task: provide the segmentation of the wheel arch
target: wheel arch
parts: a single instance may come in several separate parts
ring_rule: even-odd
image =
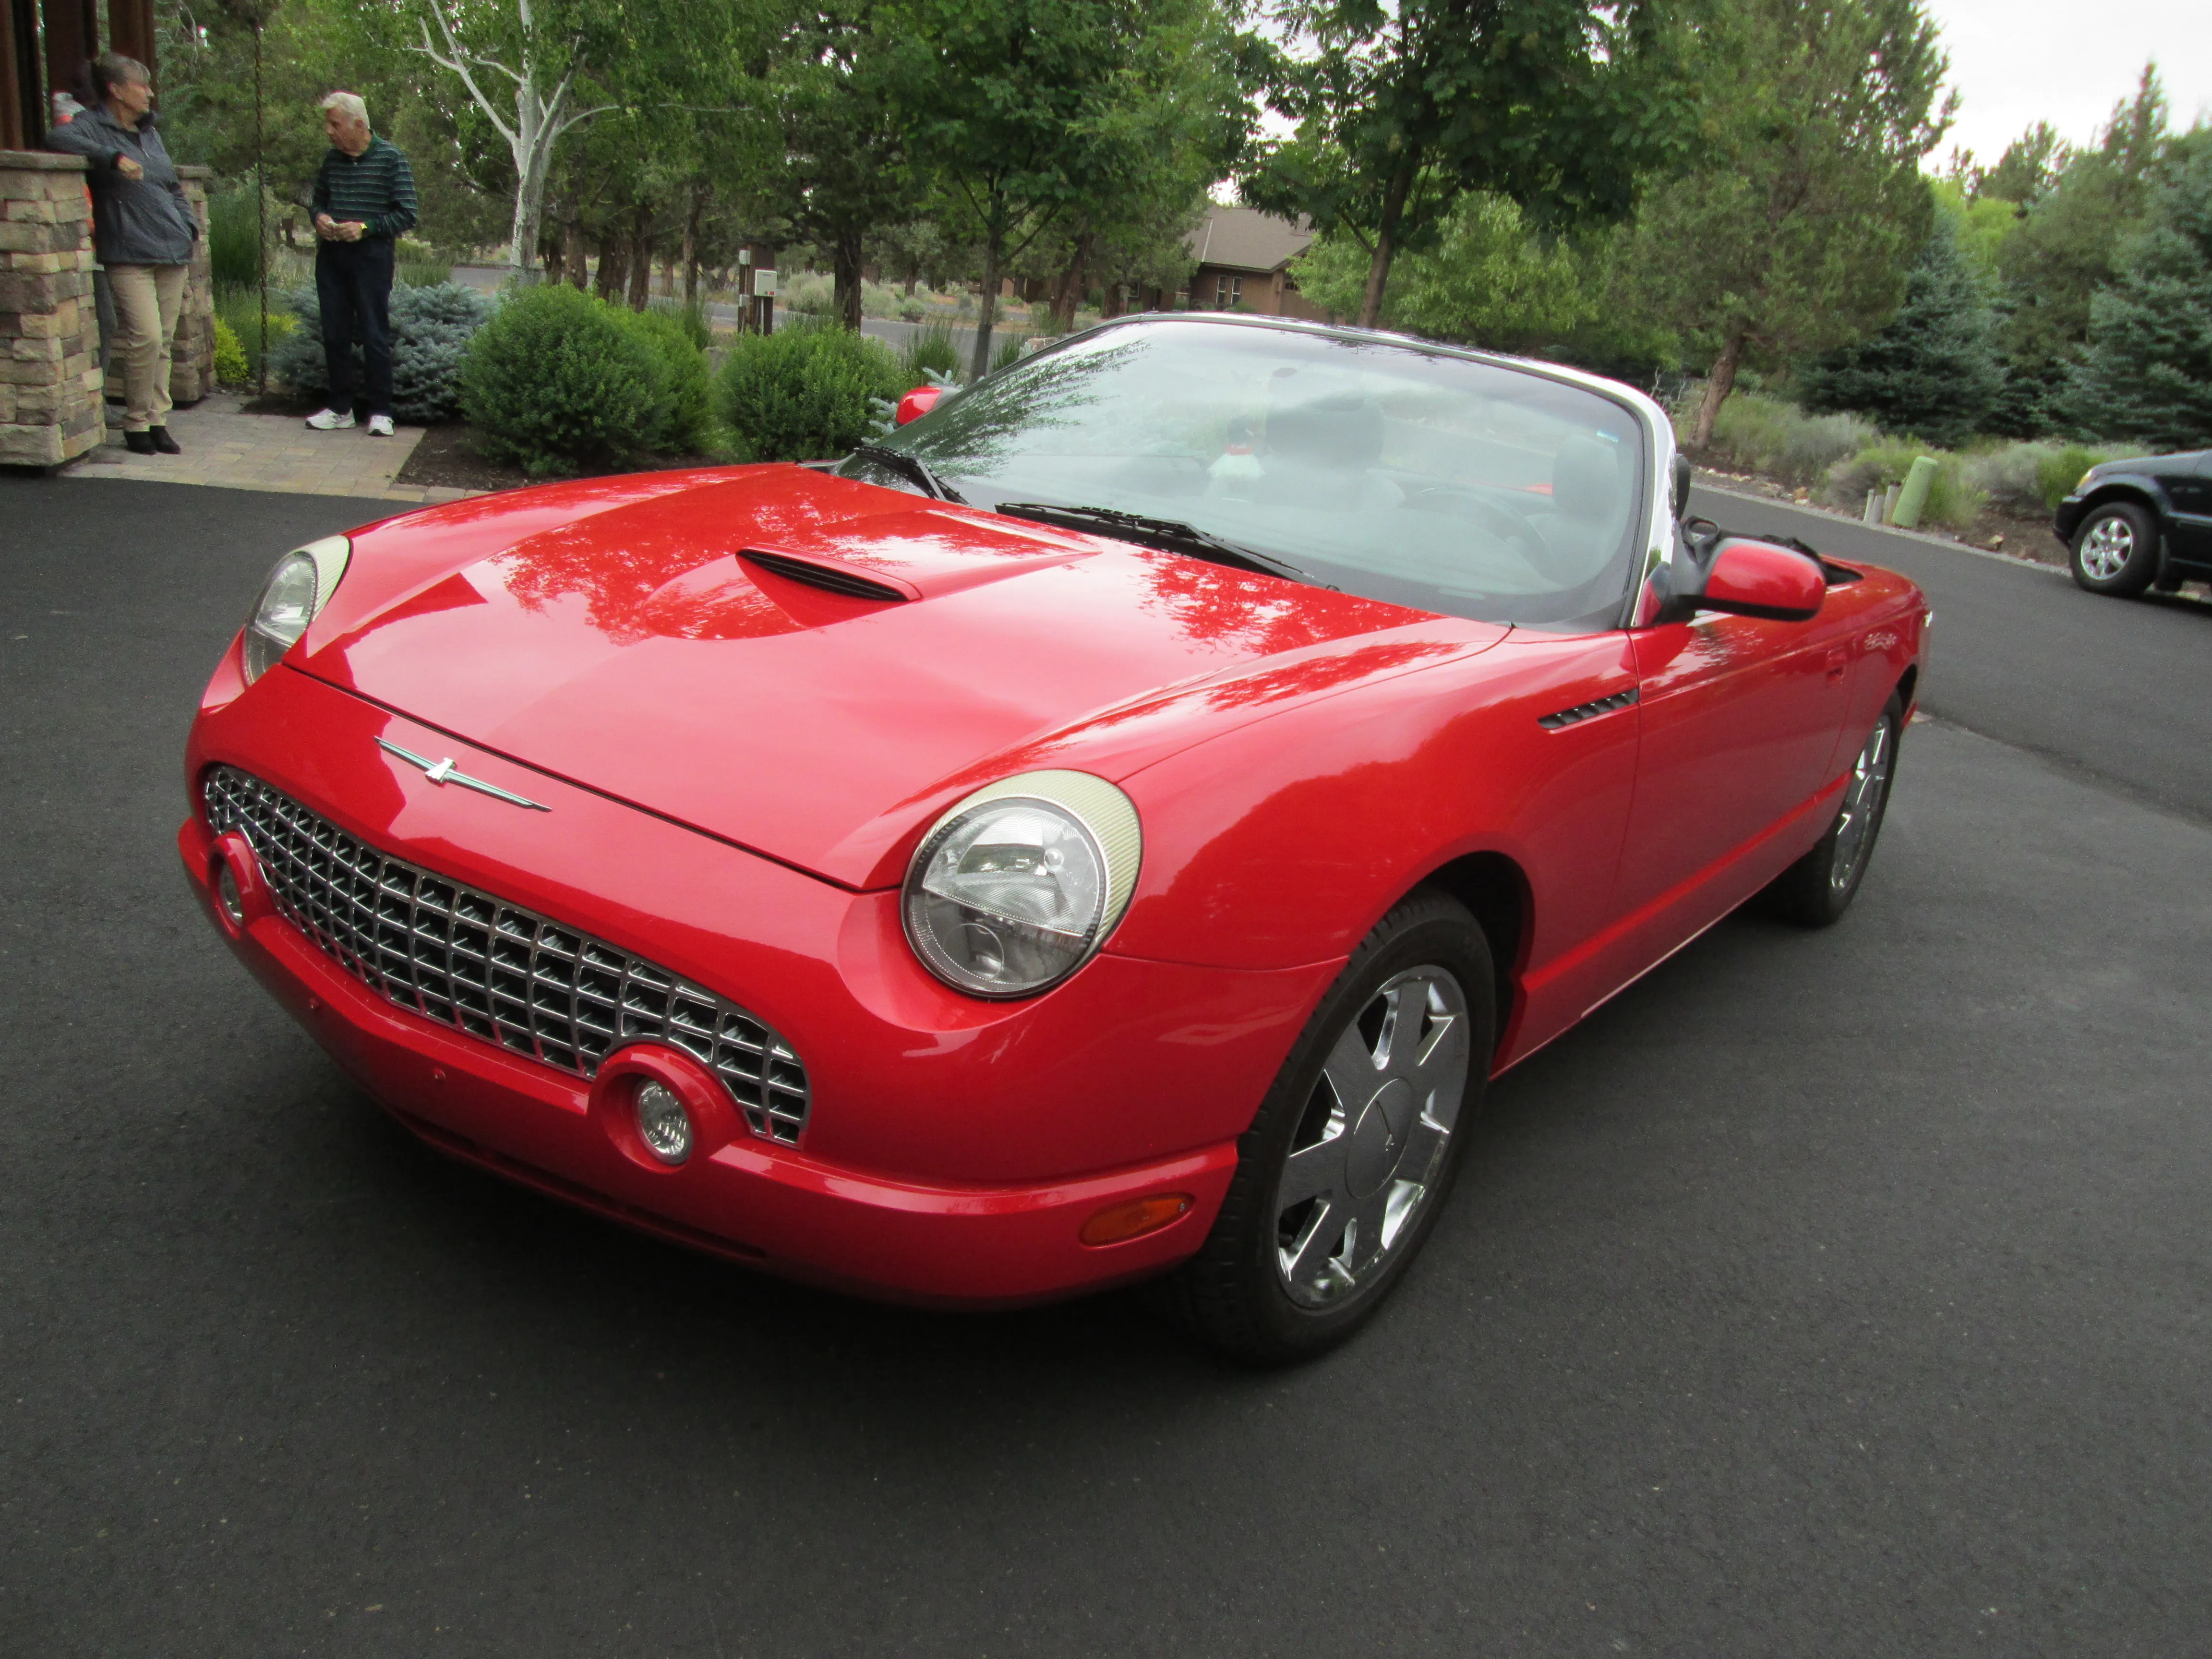
[[[1898,698],[1903,709],[1909,713],[1912,710],[1915,702],[1919,669],[1918,662],[1915,661],[1905,667],[1897,683],[1893,695]]]
[[[1519,1007],[1524,957],[1533,933],[1534,895],[1524,870],[1506,854],[1480,850],[1455,858],[1431,872],[1414,885],[1440,890],[1468,908],[1482,929],[1496,969],[1493,1054],[1503,1051]]]
[[[2135,505],[2147,510],[2154,519],[2154,529],[2163,542],[2166,507],[2152,488],[2140,482],[2124,478],[2100,485],[2084,500],[2074,532],[2077,538],[2089,516],[2106,507],[2116,504]]]

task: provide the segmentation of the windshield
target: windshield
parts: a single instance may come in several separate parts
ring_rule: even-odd
[[[1430,353],[1398,343],[1191,320],[1148,319],[1099,331],[997,372],[878,444],[915,459],[972,504],[1101,508],[1183,526],[1294,567],[1304,580],[1391,603],[1502,623],[1609,625],[1623,597],[1645,489],[1639,423],[1628,407],[1596,392],[1518,369]],[[841,465],[843,474],[911,490],[916,481],[863,453]]]

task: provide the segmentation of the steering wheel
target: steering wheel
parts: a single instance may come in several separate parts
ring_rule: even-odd
[[[1551,556],[1534,523],[1526,515],[1474,490],[1459,486],[1430,485],[1409,495],[1405,504],[1409,508],[1432,511],[1438,509],[1427,502],[1449,502],[1455,507],[1473,507],[1476,517],[1486,520],[1492,533],[1522,544],[1522,556],[1538,571],[1543,570]]]

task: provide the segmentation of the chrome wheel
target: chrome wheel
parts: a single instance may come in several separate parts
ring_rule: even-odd
[[[2081,540],[2078,554],[2083,571],[2094,580],[2109,581],[2119,576],[2136,551],[2135,531],[2125,517],[2116,515],[2103,519],[2093,526]]]
[[[1338,1304],[1385,1270],[1442,1173],[1468,1080],[1471,1052],[1469,1013],[1460,981],[1440,967],[1421,965],[1386,980],[1332,1046],[1291,1145],[1275,1198],[1275,1263],[1291,1301],[1308,1309]]]
[[[1839,892],[1850,887],[1869,848],[1871,829],[1879,819],[1889,784],[1894,746],[1893,719],[1887,714],[1877,722],[1856,761],[1836,826],[1830,883]]]

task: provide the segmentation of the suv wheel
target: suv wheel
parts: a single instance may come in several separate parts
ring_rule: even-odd
[[[2158,532],[2151,514],[2133,502],[2113,501],[2095,508],[2077,528],[2069,566],[2075,582],[2088,592],[2118,597],[2137,596],[2151,585],[2158,568]]]

